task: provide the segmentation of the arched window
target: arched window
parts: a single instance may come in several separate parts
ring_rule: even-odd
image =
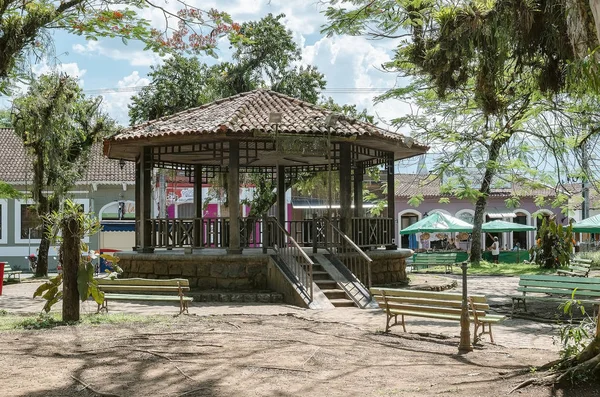
[[[398,213],[398,218],[400,230],[401,230],[415,223],[420,220],[422,216],[420,212],[415,210],[406,210]],[[418,245],[417,234],[411,234],[409,235],[400,235],[400,248],[404,248],[417,249]]]

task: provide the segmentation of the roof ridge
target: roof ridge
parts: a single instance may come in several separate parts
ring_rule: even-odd
[[[212,106],[220,104],[226,102],[232,102],[237,99],[242,97],[247,96],[261,89],[256,89],[254,90],[248,91],[241,93],[236,94],[232,96],[218,99],[208,103],[195,107],[186,109],[175,113],[170,115],[163,116],[159,118],[151,120],[146,121],[142,123],[126,128],[118,133],[125,133],[129,131],[134,131],[138,129],[148,127],[159,122],[166,121],[172,118],[179,116],[183,114],[190,113],[200,110],[208,108]]]

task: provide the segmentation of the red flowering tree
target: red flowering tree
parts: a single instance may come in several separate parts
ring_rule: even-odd
[[[0,74],[0,92],[4,93],[8,91],[12,80],[26,74],[25,61],[31,54],[39,59],[52,45],[52,36],[48,33],[59,29],[94,40],[100,37],[121,38],[125,44],[131,39],[143,42],[148,50],[152,50],[162,54],[173,51],[198,53],[202,52],[213,54],[219,38],[224,35],[232,33],[232,37],[238,37],[239,25],[233,22],[228,14],[214,9],[204,10],[188,5],[183,1],[168,3],[164,0],[158,2],[130,0],[5,0],[0,2]],[[156,9],[165,16],[161,29],[152,27],[149,20],[145,19],[142,11]]]

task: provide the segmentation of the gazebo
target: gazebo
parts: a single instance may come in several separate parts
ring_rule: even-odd
[[[338,239],[362,247],[384,246],[395,249],[394,162],[424,153],[428,149],[412,139],[365,122],[344,116],[300,100],[267,90],[255,90],[128,128],[105,140],[103,153],[110,158],[136,162],[136,253],[152,253],[158,249],[186,248],[194,253],[201,248],[224,248],[228,255],[240,255],[245,248],[259,247],[264,250],[282,248],[282,239],[300,246],[322,248],[335,240],[334,232],[326,233],[324,225],[331,223],[329,230],[339,230]],[[298,175],[309,175],[318,172],[338,172],[340,187],[339,218],[316,221],[285,220],[285,192]],[[195,218],[191,219],[168,219],[152,217],[152,168],[172,169],[185,174],[194,185]],[[277,189],[276,217],[249,220],[240,217],[240,173],[266,175],[276,182]],[[387,173],[387,216],[376,218],[364,216],[362,199],[363,176],[367,168],[376,166]],[[220,173],[226,175],[229,215],[218,219],[202,218],[202,185]],[[315,233],[308,233],[306,240],[291,238],[290,232],[297,227],[294,223],[302,222]]]

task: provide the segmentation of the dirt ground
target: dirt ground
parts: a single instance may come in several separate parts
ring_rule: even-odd
[[[453,322],[413,318],[408,319],[406,334],[397,326],[388,335],[381,332],[385,325],[385,314],[380,310],[364,310],[353,308],[317,311],[286,305],[272,305],[193,302],[189,316],[171,317],[178,309],[170,303],[115,302],[112,312],[147,316],[163,315],[164,322],[66,326],[45,330],[17,330],[0,332],[0,396],[62,397],[121,396],[272,396],[276,397],[313,395],[333,396],[505,396],[518,384],[539,374],[531,370],[558,357],[558,346],[554,343],[557,333],[557,324],[531,321],[523,318],[509,318],[493,327],[496,344],[491,344],[487,338],[469,354],[457,355],[459,325]],[[475,277],[470,282],[471,291],[486,295],[496,312],[506,314],[510,307],[509,294],[514,293],[518,284],[517,277]],[[0,309],[22,315],[39,313],[44,302],[31,296],[39,283],[24,283],[5,286],[0,301]],[[600,396],[600,386],[566,391],[540,387],[522,389],[511,394],[521,396],[556,396],[561,397]],[[95,313],[96,306],[88,302],[82,306],[82,313]]]
[[[238,315],[182,316],[165,323],[60,327],[48,330],[3,332],[0,359],[3,382],[1,396],[97,396],[92,390],[119,396],[303,396],[307,395],[346,396],[505,396],[513,387],[531,376],[529,368],[543,364],[557,357],[555,352],[536,349],[508,348],[487,343],[476,347],[475,351],[466,355],[457,354],[458,339],[454,337],[426,336],[396,331],[388,335],[375,331],[368,331],[347,323],[325,322],[302,318],[295,315]],[[543,388],[529,388],[515,394],[522,396],[556,396],[598,395],[599,391],[591,389],[565,393]]]

